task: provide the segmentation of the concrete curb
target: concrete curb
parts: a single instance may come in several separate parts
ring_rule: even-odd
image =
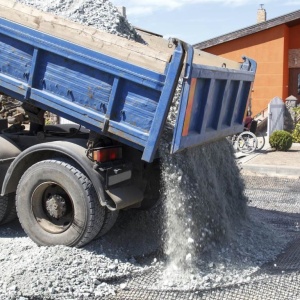
[[[300,176],[300,167],[289,166],[273,165],[250,164],[242,164],[241,166],[242,172],[245,171],[262,174],[262,175],[277,176],[290,176],[299,178]]]
[[[242,173],[250,173],[259,175],[270,176],[291,177],[296,178],[300,178],[300,144],[298,143],[292,145],[290,151],[284,152],[273,151],[268,142],[263,149],[259,152],[255,152],[247,156],[243,156],[239,153],[236,154],[237,162],[241,169]]]

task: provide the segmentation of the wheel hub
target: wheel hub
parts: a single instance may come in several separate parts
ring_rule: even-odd
[[[58,219],[64,216],[66,212],[66,202],[64,198],[59,195],[55,194],[56,195],[51,195],[46,201],[46,209],[48,213],[50,216],[56,218],[54,219]]]

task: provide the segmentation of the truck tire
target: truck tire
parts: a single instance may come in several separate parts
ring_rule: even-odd
[[[31,239],[39,245],[49,246],[52,245],[61,245],[81,247],[91,241],[97,234],[103,225],[105,214],[105,208],[101,206],[97,197],[93,186],[88,177],[75,167],[68,163],[58,160],[47,160],[36,163],[32,166],[23,174],[17,187],[16,200],[17,213],[21,224],[24,230]]]
[[[96,236],[95,239],[97,239],[104,235],[113,227],[117,220],[119,214],[119,210],[113,211],[112,211],[105,207],[105,215],[103,225],[102,227]]]
[[[16,194],[13,193],[0,197],[0,225],[2,225],[10,222],[16,219],[17,217],[15,201],[15,195]]]

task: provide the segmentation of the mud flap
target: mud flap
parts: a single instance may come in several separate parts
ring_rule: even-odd
[[[127,186],[122,186],[111,188],[107,190],[105,190],[106,192],[110,197],[113,201],[115,205],[115,207],[109,207],[110,210],[116,210],[125,208],[141,202],[143,199],[143,191],[142,191],[136,187],[131,185],[125,185]]]

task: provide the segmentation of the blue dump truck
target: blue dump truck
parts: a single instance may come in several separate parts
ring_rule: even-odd
[[[179,40],[166,41],[155,38],[147,46],[92,29],[6,0],[0,0],[0,93],[18,100],[23,111],[15,124],[9,125],[6,118],[0,119],[0,183],[1,187],[0,208],[0,224],[6,223],[17,217],[28,236],[39,245],[54,245],[81,246],[104,234],[113,226],[120,210],[131,208],[147,208],[154,204],[159,196],[159,145],[178,83],[182,84],[175,123],[172,128],[174,137],[170,142],[170,156],[189,147],[196,147],[242,131],[244,115],[256,70],[256,62],[244,56],[242,63],[230,62],[195,50],[189,45]],[[73,122],[73,124],[47,124],[44,112],[49,112]],[[209,63],[201,64],[201,58]]]

